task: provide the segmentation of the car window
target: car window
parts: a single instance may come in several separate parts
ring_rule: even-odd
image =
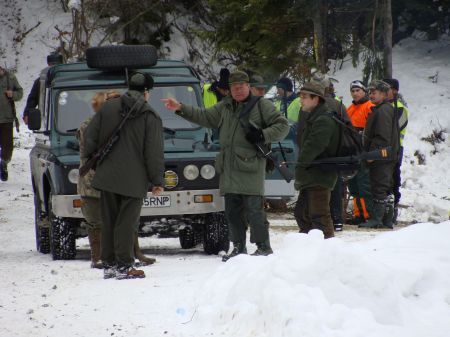
[[[123,88],[111,89],[107,89],[64,90],[58,93],[57,99],[56,128],[60,133],[72,133],[88,118],[94,114],[91,104],[91,100],[97,92],[103,91],[114,90],[120,93],[127,91]],[[176,130],[194,130],[199,128],[199,126],[185,120],[166,108],[161,101],[162,98],[173,97],[179,101],[192,106],[198,106],[197,97],[193,86],[185,85],[187,86],[155,87],[150,93],[150,97],[149,104],[158,112],[162,119],[165,127]]]

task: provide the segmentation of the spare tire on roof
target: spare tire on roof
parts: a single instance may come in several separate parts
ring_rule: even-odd
[[[92,68],[109,69],[121,69],[126,67],[130,69],[144,68],[154,66],[157,61],[157,52],[155,47],[151,45],[114,45],[112,46],[101,46],[88,48],[86,52],[86,59],[88,67]]]

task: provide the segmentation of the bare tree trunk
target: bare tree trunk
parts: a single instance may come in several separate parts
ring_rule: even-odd
[[[383,55],[384,75],[385,78],[392,78],[393,74],[392,63],[392,33],[393,27],[391,5],[391,0],[382,0],[382,13],[384,25],[383,26],[383,31],[384,51]]]
[[[313,19],[314,27],[314,48],[316,63],[319,69],[322,73],[326,73],[328,71],[327,62],[327,26],[328,4],[328,0],[320,0],[317,4],[317,8],[315,12],[316,13]]]

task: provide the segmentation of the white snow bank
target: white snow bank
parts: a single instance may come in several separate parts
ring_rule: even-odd
[[[186,313],[185,322],[193,315],[192,321],[184,325],[180,335],[204,336],[213,334],[223,336],[251,336],[266,337],[281,336],[310,337],[342,336],[349,337],[422,336],[445,337],[450,330],[450,254],[447,244],[450,234],[450,221],[438,224],[426,223],[412,226],[395,232],[387,232],[369,241],[350,243],[338,239],[324,240],[320,231],[309,235],[297,234],[287,234],[281,249],[268,258],[240,256],[221,266],[201,290],[196,304]]]

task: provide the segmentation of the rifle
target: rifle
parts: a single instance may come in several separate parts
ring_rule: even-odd
[[[137,109],[138,110],[145,104],[145,100],[137,100],[131,108],[125,115],[119,124],[113,132],[103,145],[93,153],[89,159],[79,169],[79,175],[82,177],[86,175],[91,169],[95,169],[104,159],[112,149],[113,145],[118,141],[119,137],[119,133],[125,123],[131,115],[134,110],[139,102],[141,103]]]
[[[268,145],[262,142],[257,143],[253,144],[258,152],[259,155],[263,157],[274,167],[279,171],[282,176],[288,183],[292,180],[294,176],[291,172],[286,166],[286,162],[278,162],[277,158],[272,155],[272,151]],[[239,121],[242,127],[247,134],[249,131],[249,127],[244,124],[241,119],[242,118],[249,114],[251,110],[259,100],[262,97],[256,97],[252,96],[250,100],[246,105],[244,109],[241,113],[239,117]]]
[[[11,106],[13,116],[14,120],[15,127],[17,132],[19,132],[19,121],[17,117],[17,115],[15,103],[13,97],[10,97],[6,95],[6,92],[5,94]],[[10,81],[9,74],[6,69],[6,61],[5,63],[5,73],[7,84],[7,90],[11,90],[13,88],[10,88],[10,84],[9,79]]]
[[[308,166],[312,167],[320,167],[326,170],[335,170],[335,171],[356,169],[360,165],[363,160],[384,161],[392,160],[392,149],[389,145],[389,147],[384,148],[362,153],[358,155],[345,156],[341,157],[332,157],[315,160]]]

